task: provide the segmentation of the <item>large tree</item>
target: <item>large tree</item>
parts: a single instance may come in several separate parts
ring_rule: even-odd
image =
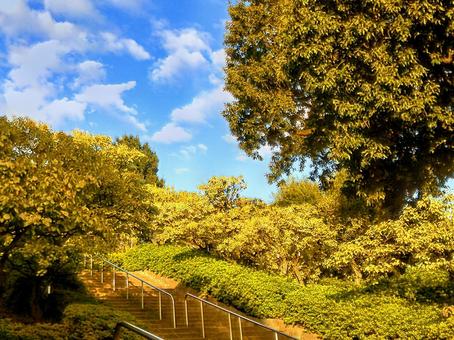
[[[18,273],[31,283],[30,312],[34,318],[40,319],[42,315],[39,303],[44,284],[51,284],[55,277],[49,274],[54,269],[72,262],[75,254],[85,251],[110,250],[119,244],[122,237],[140,236],[154,211],[148,199],[142,177],[135,168],[136,163],[148,157],[141,152],[122,145],[114,145],[109,137],[92,135],[76,131],[70,135],[60,132],[53,132],[47,126],[28,119],[8,119],[0,116],[0,294],[4,293],[11,284],[14,288]]]
[[[137,171],[142,174],[143,178],[147,183],[155,185],[159,187],[164,187],[164,180],[158,177],[158,167],[159,161],[156,153],[150,147],[148,143],[142,144],[138,136],[129,135],[125,135],[115,140],[118,145],[125,145],[130,148],[138,150],[143,153],[146,157],[141,159],[136,162]]]
[[[389,212],[398,213],[406,201],[419,195],[436,192],[454,172],[453,57],[453,22],[454,10],[450,0],[422,0],[414,1],[392,0],[338,1],[294,0],[239,0],[229,8],[231,19],[228,23],[225,41],[227,54],[227,73],[226,88],[236,99],[224,111],[232,132],[239,140],[241,148],[254,157],[260,158],[257,149],[266,144],[275,147],[269,177],[271,181],[277,180],[284,174],[288,174],[294,165],[304,166],[304,160],[310,158],[314,167],[313,177],[326,178],[339,169],[345,169],[347,173],[344,191],[371,204],[387,208]]]

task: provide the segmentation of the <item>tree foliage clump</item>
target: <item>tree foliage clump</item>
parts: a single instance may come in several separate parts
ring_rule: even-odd
[[[290,178],[290,179],[280,184],[278,192],[274,196],[274,203],[279,206],[286,206],[290,205],[307,203],[311,204],[315,204],[321,200],[322,193],[317,184],[311,181],[307,180],[303,180],[299,181],[294,178]]]
[[[205,184],[200,185],[199,188],[207,198],[212,205],[216,208],[223,210],[227,210],[236,206],[239,199],[241,191],[245,189],[246,185],[242,176],[238,177],[220,177],[214,176]]]
[[[70,265],[74,266],[78,255],[88,249],[92,251],[116,248],[120,239],[141,235],[154,211],[147,199],[148,194],[144,187],[142,175],[136,165],[148,157],[139,150],[130,148],[123,144],[114,144],[109,137],[91,135],[77,130],[70,135],[60,132],[53,132],[47,126],[28,119],[8,119],[0,116],[0,292],[3,293],[18,283],[16,279],[27,278],[32,282],[29,313],[39,320],[43,317],[39,301],[45,286],[51,285],[58,272]]]
[[[266,143],[275,149],[271,165],[270,180],[276,180],[289,171],[296,162],[303,166],[305,158],[310,158],[315,168],[314,175],[323,178],[340,169],[345,169],[347,176],[343,190],[352,197],[359,197],[369,204],[387,209],[389,213],[397,214],[407,201],[417,195],[434,194],[454,172],[453,49],[454,29],[453,24],[454,8],[449,0],[399,1],[348,1],[240,0],[229,6],[231,20],[227,23],[226,48],[227,55],[226,88],[236,98],[224,111],[232,132],[248,154],[259,157],[257,150]]]
[[[300,282],[314,282],[327,277],[336,277],[355,281],[359,284],[366,282],[376,282],[389,277],[399,277],[412,268],[430,268],[444,271],[454,278],[453,258],[454,254],[454,231],[452,199],[448,196],[442,198],[424,197],[414,206],[407,205],[399,219],[379,220],[349,213],[356,210],[357,202],[344,199],[340,190],[343,176],[339,176],[328,191],[319,191],[314,183],[289,181],[288,185],[281,185],[275,204],[268,205],[261,202],[239,198],[236,205],[226,209],[224,205],[216,204],[225,200],[224,190],[213,190],[210,198],[202,194],[179,192],[165,188],[150,187],[152,199],[156,206],[157,213],[149,227],[150,238],[159,244],[180,243],[187,244],[237,262],[295,278]],[[208,183],[223,183],[222,179],[212,178]],[[207,184],[200,187],[211,187]]]
[[[159,162],[158,158],[156,154],[150,147],[148,143],[142,144],[138,136],[129,135],[125,135],[121,137],[116,139],[115,143],[118,145],[122,144],[127,146],[128,148],[138,150],[146,157],[142,157],[136,160],[134,164],[137,170],[143,177],[144,181],[148,184],[153,184],[159,187],[164,187],[164,180],[158,177],[158,168]]]

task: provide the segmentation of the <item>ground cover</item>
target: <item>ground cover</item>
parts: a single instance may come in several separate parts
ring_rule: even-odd
[[[112,258],[128,270],[149,270],[178,280],[186,285],[210,294],[221,301],[232,305],[256,317],[269,318],[281,318],[290,323],[300,324],[307,329],[328,338],[410,338],[449,339],[454,336],[454,317],[452,310],[453,287],[448,274],[441,271],[421,273],[421,269],[408,270],[407,274],[388,280],[382,280],[374,284],[355,285],[351,282],[337,279],[325,279],[315,283],[303,285],[290,278],[257,270],[217,258],[204,252],[184,246],[158,246],[150,244],[145,244],[121,253],[112,254]]]

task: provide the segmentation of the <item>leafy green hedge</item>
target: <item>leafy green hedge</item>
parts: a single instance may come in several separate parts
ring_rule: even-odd
[[[269,318],[283,318],[286,322],[300,324],[309,330],[321,334],[327,338],[410,338],[449,339],[454,337],[454,315],[443,316],[441,304],[429,303],[422,303],[400,296],[395,290],[358,288],[344,282],[333,280],[318,284],[310,284],[303,286],[290,279],[256,270],[210,256],[205,253],[182,246],[158,246],[147,244],[133,248],[125,253],[112,254],[112,259],[128,270],[150,270],[178,280],[191,287],[205,292],[254,316]]]
[[[54,339],[77,340],[93,340],[112,339],[117,322],[121,320],[128,321],[137,324],[134,318],[129,313],[119,312],[115,311],[109,307],[96,304],[71,304],[66,307],[63,319],[61,323],[53,324],[44,323],[30,324],[24,324],[13,321],[9,319],[0,319],[0,339],[19,340],[41,340]],[[140,337],[125,333],[122,339],[141,339]]]

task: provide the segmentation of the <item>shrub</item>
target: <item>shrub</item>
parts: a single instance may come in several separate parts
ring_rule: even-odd
[[[382,282],[381,285],[359,287],[347,282],[334,279],[326,279],[317,284],[301,285],[292,279],[255,270],[219,259],[197,250],[182,246],[159,246],[147,244],[133,248],[126,252],[112,255],[113,259],[128,270],[150,270],[166,276],[174,278],[191,287],[203,291],[256,317],[282,318],[288,323],[301,324],[307,329],[321,334],[327,338],[343,339],[360,338],[412,338],[449,339],[454,336],[453,322],[454,318],[451,314],[442,312],[443,306],[426,299],[424,303],[399,291],[397,281]],[[403,278],[412,286],[421,291],[426,291],[433,284],[446,290],[448,276],[437,273],[418,286],[411,280],[418,280],[418,275],[413,273]]]
[[[120,321],[126,321],[137,324],[133,316],[128,313],[116,311],[109,307],[101,305],[89,304],[72,304],[65,309],[63,323],[68,332],[68,340],[87,339],[111,339],[113,336],[116,324]],[[122,338],[126,339],[139,339],[139,337],[130,336]]]
[[[20,323],[16,323],[9,319],[0,319],[0,339],[17,340],[36,340],[59,339],[66,339],[67,332],[64,326],[60,324],[56,324],[40,323],[27,325]]]
[[[112,339],[115,327],[118,321],[127,321],[137,325],[133,316],[128,313],[115,311],[109,307],[101,305],[100,304],[72,304],[67,307],[64,312],[64,317],[61,323],[56,324],[42,323],[25,324],[13,321],[9,319],[0,319],[0,339],[19,340],[43,340],[54,339],[77,340],[103,340]],[[123,339],[142,339],[139,337],[126,332],[121,334]]]
[[[157,246],[148,244],[133,248],[126,253],[113,255],[113,259],[129,270],[140,270],[147,269],[176,279],[193,288],[210,294],[222,301],[233,305],[246,312],[259,317],[281,317],[285,308],[283,297],[298,285],[295,281],[285,277],[270,274],[218,259],[205,253],[182,246]],[[237,282],[242,282],[240,287]]]

